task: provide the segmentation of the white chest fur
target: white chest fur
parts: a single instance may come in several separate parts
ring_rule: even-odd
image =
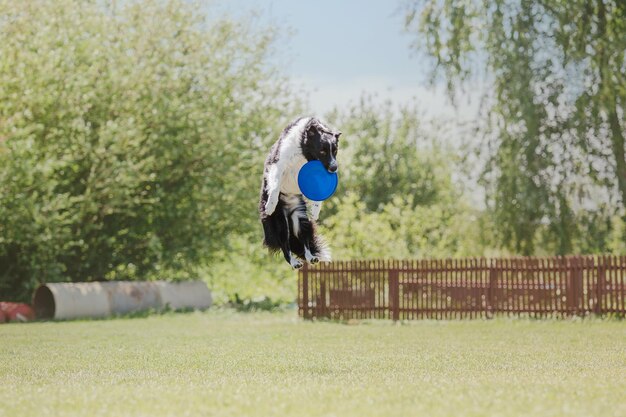
[[[285,168],[281,182],[280,192],[286,194],[301,194],[297,181],[298,174],[303,165],[306,163],[306,159],[300,156],[296,157],[289,162]]]

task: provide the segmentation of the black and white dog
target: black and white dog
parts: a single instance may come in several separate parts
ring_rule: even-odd
[[[297,177],[300,169],[307,161],[320,160],[329,172],[336,172],[338,168],[336,157],[338,149],[338,141],[341,133],[326,126],[320,120],[310,117],[302,117],[294,121],[285,128],[277,141],[272,147],[265,163],[259,208],[264,234],[264,245],[272,251],[282,250],[285,259],[295,269],[301,268],[304,260],[312,264],[321,261],[330,261],[330,253],[322,238],[316,232],[316,223],[321,207],[321,202],[311,201],[310,213],[311,219],[307,213],[307,206],[297,183]]]

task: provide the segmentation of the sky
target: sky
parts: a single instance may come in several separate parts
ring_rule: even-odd
[[[259,12],[259,25],[267,24],[278,28],[281,35],[278,45],[278,53],[274,58],[295,85],[304,88],[307,93],[311,109],[315,115],[322,115],[336,106],[343,107],[358,100],[364,92],[375,95],[379,100],[391,99],[395,103],[406,103],[415,98],[426,115],[468,119],[474,114],[477,107],[477,99],[461,100],[458,110],[451,106],[442,87],[433,87],[428,85],[429,64],[424,57],[420,57],[410,46],[416,35],[403,32],[402,0],[222,0],[211,3],[212,11],[224,12],[237,17]]]

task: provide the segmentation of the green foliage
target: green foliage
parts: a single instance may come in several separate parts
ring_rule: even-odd
[[[232,237],[227,241],[225,246],[216,252],[212,258],[216,259],[206,267],[200,269],[199,274],[204,277],[213,294],[215,304],[222,304],[228,302],[243,306],[259,304],[268,301],[268,297],[276,302],[289,303],[296,299],[297,283],[296,284],[297,275],[281,256],[271,257],[261,244],[261,235],[240,235]]]
[[[611,217],[611,223],[609,237],[607,244],[607,249],[612,253],[618,254],[622,254],[626,253],[626,222],[623,217],[616,216]]]
[[[626,164],[624,143],[626,88],[626,2],[614,0],[579,0],[566,2],[549,0],[474,0],[463,2],[428,0],[407,1],[406,28],[418,34],[416,46],[434,59],[433,81],[442,74],[451,95],[468,85],[475,74],[487,74],[488,86],[483,110],[482,141],[477,146],[485,161],[483,182],[488,192],[488,202],[496,223],[498,241],[516,253],[531,254],[548,247],[557,254],[575,252],[579,241],[588,240],[581,247],[602,249],[606,235],[585,235],[585,225],[577,227],[578,223],[597,216],[609,206],[615,215],[626,210]]]
[[[481,242],[481,236],[477,216],[469,207],[458,202],[440,202],[428,205],[416,205],[411,195],[405,196],[395,195],[392,201],[382,207],[381,212],[370,212],[357,194],[351,193],[341,199],[338,205],[338,214],[324,221],[325,234],[332,243],[334,257],[338,259],[372,259],[389,258],[400,259],[423,258],[439,258],[484,255],[485,247]]]
[[[452,175],[456,162],[454,150],[431,138],[430,123],[423,123],[416,107],[406,106],[395,111],[391,103],[377,105],[369,98],[364,98],[343,115],[330,115],[334,122],[344,133],[341,139],[339,156],[341,179],[337,195],[325,203],[322,214],[323,230],[332,243],[335,259],[360,258],[389,258],[471,256],[483,254],[485,247],[482,242],[478,212],[470,207],[465,201],[461,185],[454,181]]]
[[[437,200],[437,194],[444,182],[449,179],[449,172],[441,173],[436,171],[442,164],[442,152],[432,152],[426,148],[432,145],[418,115],[418,109],[413,106],[404,106],[396,109],[392,103],[388,102],[376,106],[372,97],[365,96],[342,115],[331,116],[346,135],[340,141],[342,167],[341,190],[348,190],[359,195],[369,211],[377,211],[392,201],[395,195],[412,195],[414,205],[429,204]]]
[[[131,1],[118,8],[99,1],[64,0],[43,2],[0,2],[0,184],[0,294],[26,298],[36,282],[66,280],[133,279],[175,271],[182,277],[190,275],[198,261],[207,259],[227,241],[230,232],[248,232],[255,227],[255,201],[265,146],[284,112],[291,108],[289,95],[284,92],[280,78],[266,62],[275,35],[273,31],[251,32],[244,22],[208,21],[197,8],[184,1]]]
[[[340,142],[339,163],[339,186],[336,194],[324,202],[319,221],[319,231],[326,239],[331,247],[333,259],[475,256],[495,253],[489,249],[492,242],[492,225],[489,217],[472,208],[466,200],[461,186],[452,177],[457,161],[454,151],[432,137],[430,122],[423,122],[415,106],[407,106],[397,109],[390,103],[376,104],[372,97],[365,97],[346,112],[335,111],[326,118],[343,132]],[[259,225],[256,233],[232,236],[224,247],[215,253],[216,261],[198,272],[205,277],[218,302],[230,302],[252,306],[268,297],[275,301],[291,302],[295,299],[296,275],[280,256],[270,258],[260,243],[261,230]]]

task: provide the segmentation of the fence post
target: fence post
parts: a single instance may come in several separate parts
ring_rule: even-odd
[[[606,257],[602,257],[598,258],[598,262],[596,282],[596,302],[594,308],[596,314],[601,315],[602,313],[602,287],[604,283],[606,276]]]
[[[577,257],[570,257],[565,259],[567,259],[568,271],[568,277],[567,302],[568,307],[567,308],[569,314],[577,314],[577,296],[578,298],[577,290],[576,275]]]
[[[576,260],[577,259],[575,271],[575,296],[576,310],[578,314],[584,315],[584,301],[583,278],[584,276],[583,267],[584,264],[582,256],[577,256]]]
[[[302,289],[302,301],[303,317],[306,319],[310,318],[309,315],[309,308],[308,285],[308,267],[305,262],[302,271],[301,269],[303,286]]]
[[[582,288],[578,288],[581,283],[579,277],[580,258],[577,256],[572,256],[567,258],[567,264],[569,275],[567,297],[567,308],[570,314],[580,314],[580,299],[582,295]]]
[[[323,317],[329,317],[329,313],[330,311],[326,303],[326,277],[324,274],[321,278],[320,283],[320,291],[319,298],[318,302],[321,302],[320,311],[320,316]]]
[[[495,312],[495,307],[496,303],[495,296],[497,281],[497,274],[496,265],[494,265],[494,259],[489,259],[488,269],[489,271],[489,283],[488,306],[488,310],[492,317]]]
[[[389,301],[392,319],[395,321],[399,321],[399,272],[394,262],[392,262],[392,266],[389,272]]]

